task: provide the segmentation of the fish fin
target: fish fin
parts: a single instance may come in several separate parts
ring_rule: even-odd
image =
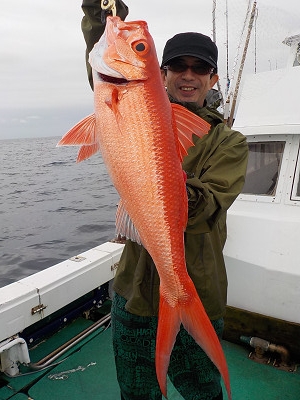
[[[95,114],[91,114],[79,122],[65,134],[62,138],[58,143],[57,146],[70,145],[82,145],[79,151],[77,158],[77,162],[79,162],[90,157],[97,152],[100,148],[99,144],[97,140],[96,129],[96,121]]]
[[[81,146],[78,152],[77,158],[76,162],[80,162],[88,158],[89,158],[100,150],[100,146],[98,142],[91,145],[85,145]]]
[[[215,365],[218,369],[224,381],[226,389],[228,394],[228,398],[231,399],[231,395],[229,375],[227,364],[220,341],[209,319],[193,284],[185,290],[191,295],[191,300],[184,305],[183,305],[180,311],[182,324],[186,330],[194,339],[197,343],[204,351]]]
[[[178,313],[176,308],[171,307],[167,302],[161,294],[160,298],[159,311],[159,318],[157,331],[156,346],[156,352],[155,359],[156,371],[157,377],[161,391],[163,396],[167,398],[167,375],[171,352],[175,342],[177,334],[179,331],[181,322],[179,313]]]
[[[219,339],[208,317],[192,281],[191,280],[186,289],[189,296],[188,300],[181,303],[174,307],[171,307],[161,294],[160,300],[159,317],[157,334],[156,355],[156,370],[159,383],[162,393],[166,398],[166,378],[171,352],[176,339],[176,336],[182,323],[187,332],[193,337],[196,342],[203,350],[219,370],[225,384],[229,399],[231,399],[231,394],[229,376],[227,365],[223,350]]]
[[[179,153],[181,161],[186,154],[189,147],[194,146],[192,136],[195,135],[201,138],[206,134],[207,134],[210,128],[210,124],[203,119],[197,115],[188,110],[184,107],[175,103],[171,103],[172,108],[175,122],[178,134],[179,146]]]
[[[121,199],[118,205],[118,207],[116,215],[116,236],[126,237],[128,239],[139,244],[141,244],[141,240],[139,234],[132,221],[126,209],[125,208],[124,203]]]
[[[121,96],[118,89],[116,88],[114,88],[111,93],[111,97],[105,101],[106,105],[111,109],[114,114],[117,121],[119,123],[120,120],[121,122],[121,115],[118,108],[118,104]]]

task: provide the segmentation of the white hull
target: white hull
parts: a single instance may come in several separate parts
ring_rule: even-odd
[[[234,128],[245,134],[252,145],[263,143],[266,152],[271,143],[280,144],[283,149],[282,154],[278,151],[276,163],[280,164],[275,190],[271,193],[259,193],[261,184],[266,182],[268,173],[271,168],[272,157],[276,159],[274,153],[268,158],[262,153],[253,155],[248,166],[255,168],[254,164],[263,161],[264,165],[253,174],[251,188],[257,189],[256,194],[248,190],[247,194],[241,194],[230,209],[228,217],[228,238],[225,248],[225,256],[229,282],[228,305],[292,322],[300,323],[300,263],[299,259],[300,237],[300,187],[299,182],[300,108],[299,104],[300,66],[295,66],[289,66],[285,69],[266,72],[245,78],[245,83],[240,96],[240,102]],[[299,37],[296,38],[292,51],[291,61],[295,60]]]

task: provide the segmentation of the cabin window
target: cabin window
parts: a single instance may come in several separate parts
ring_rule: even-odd
[[[268,141],[264,142],[252,142],[248,143],[249,149],[249,157],[245,183],[245,184],[241,193],[248,194],[275,196],[281,164],[285,142],[273,141]]]

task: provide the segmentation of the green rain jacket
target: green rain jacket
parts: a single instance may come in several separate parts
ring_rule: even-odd
[[[222,115],[214,109],[207,107],[200,107],[194,104],[187,103],[183,105],[204,119],[211,124],[210,132],[202,138],[194,138],[195,146],[191,147],[183,162],[183,169],[188,174],[187,185],[189,201],[189,216],[185,234],[185,247],[187,268],[208,315],[211,320],[217,319],[224,316],[227,297],[227,278],[223,254],[223,250],[227,235],[226,224],[226,212],[241,191],[244,183],[248,154],[248,149],[246,138],[240,133],[229,128],[224,124]],[[159,277],[154,264],[148,252],[140,245],[127,239],[119,264],[112,289],[127,300],[126,308],[129,312],[142,316],[148,316],[157,315],[159,300]],[[96,2],[99,10],[99,1],[85,0],[83,4],[84,15],[82,26],[88,50],[92,48],[95,39],[99,40],[104,28],[97,17]],[[116,2],[123,19],[128,15],[123,2]],[[94,3],[93,7],[84,7],[85,3]]]

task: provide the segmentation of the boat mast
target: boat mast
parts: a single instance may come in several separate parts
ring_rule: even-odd
[[[216,0],[213,0],[212,15],[213,34],[213,42],[216,43]],[[218,80],[217,84],[218,92],[221,94],[220,99],[221,100],[221,104],[224,110],[224,100],[221,88],[220,81]],[[226,1],[227,3],[227,0]]]
[[[254,0],[248,27],[248,31],[245,43],[244,49],[240,66],[234,93],[232,103],[229,119],[227,120],[227,124],[230,128],[232,126],[234,118],[234,114],[237,100],[240,83],[245,62],[249,43],[252,29],[256,12],[256,8],[257,2],[255,1]]]
[[[228,14],[228,0],[226,0],[226,10],[225,14],[226,20],[226,79],[227,77],[226,86],[226,96],[228,93],[230,84],[229,69],[229,33]]]
[[[254,43],[255,41],[254,48],[254,72],[256,75],[257,71],[257,22],[258,14],[258,10],[256,10],[255,26],[254,31]]]
[[[235,72],[238,62],[239,57],[239,53],[241,48],[247,21],[248,21],[251,9],[251,0],[248,0],[248,4],[245,18],[241,32],[239,42],[237,48],[237,53],[234,60],[232,69],[231,78],[227,75],[227,81],[226,100],[224,110],[224,121],[227,125],[230,111],[230,100],[232,97],[234,77],[235,77]],[[229,44],[229,33],[228,35],[229,30],[228,17],[229,13],[227,0],[226,3],[226,22],[227,40]],[[227,67],[229,62],[229,55],[228,51],[227,52]],[[229,46],[227,43],[227,50]]]

